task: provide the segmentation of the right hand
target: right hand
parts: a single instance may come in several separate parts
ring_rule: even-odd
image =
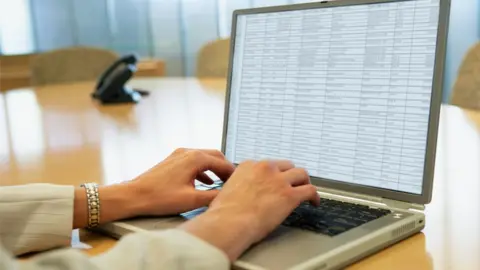
[[[308,173],[304,169],[296,168],[290,161],[265,161],[257,162],[250,161],[241,163],[226,183],[221,191],[211,204],[208,210],[202,215],[182,226],[185,230],[201,238],[224,251],[232,261],[236,260],[247,248],[265,237],[284,221],[287,216],[301,203],[305,201],[318,205],[320,201],[316,188],[311,184]]]
[[[222,190],[212,203],[210,209],[212,210],[229,208],[229,212],[250,217],[250,221],[254,226],[253,230],[255,233],[253,241],[255,242],[259,241],[265,237],[283,222],[288,215],[301,203],[305,201],[309,201],[316,206],[321,202],[315,186],[311,185],[309,175],[305,169],[297,168],[289,161],[267,161],[257,162],[249,161],[240,165],[225,185]]]

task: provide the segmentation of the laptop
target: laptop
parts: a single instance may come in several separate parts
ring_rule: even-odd
[[[290,159],[299,167],[306,168],[322,199],[320,207],[302,204],[268,237],[245,252],[232,266],[239,269],[336,269],[344,267],[421,231],[425,225],[424,207],[431,201],[437,136],[442,90],[450,0],[342,0],[240,10],[234,11],[233,18],[222,149],[228,160],[238,164],[248,159]],[[203,208],[172,217],[132,219],[105,225],[100,229],[116,238],[132,232],[172,228],[204,211]],[[204,187],[199,185],[199,189],[222,188],[218,185]]]

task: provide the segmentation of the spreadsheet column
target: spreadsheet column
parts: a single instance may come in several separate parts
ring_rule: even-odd
[[[289,33],[288,22],[284,21],[284,16],[274,13],[266,14],[266,30],[264,38],[266,42],[264,49],[264,57],[262,63],[262,78],[260,98],[261,105],[259,109],[258,131],[256,143],[256,154],[255,158],[259,160],[267,158],[276,157],[280,155],[279,145],[281,140],[280,136],[282,131],[282,113],[286,79],[285,75],[287,70],[287,61],[284,57],[289,48],[287,40]]]
[[[320,10],[314,10],[304,11],[302,18],[301,28],[295,31],[301,34],[302,38],[297,66],[298,74],[296,75],[297,83],[297,88],[295,94],[295,109],[293,147],[293,154],[295,162],[297,165],[308,169],[312,174],[317,172],[318,163],[321,153],[319,149],[321,145],[321,137],[323,125],[323,119],[325,108],[325,97],[328,55],[328,49],[330,45],[328,38],[331,31],[331,11]]]
[[[244,40],[245,48],[243,55],[243,63],[242,67],[238,72],[242,72],[241,81],[241,85],[238,91],[240,91],[240,101],[238,111],[237,138],[235,154],[235,160],[240,162],[251,157],[252,153],[256,151],[256,143],[257,131],[259,127],[258,123],[258,118],[260,103],[260,97],[262,77],[262,64],[265,45],[266,17],[260,17],[254,18],[247,18],[246,28]]]
[[[239,104],[239,97],[240,91],[230,91],[230,100],[233,101],[229,103],[229,107],[228,109],[229,113],[227,125],[226,136],[231,139],[236,140],[237,134],[237,127]],[[243,47],[245,40],[246,25],[246,21],[244,17],[240,17],[237,22],[239,29],[235,34],[235,46]],[[235,160],[236,144],[226,143],[225,146],[225,155],[227,159],[231,160]],[[241,72],[236,72],[232,74],[231,84],[230,88],[237,89],[241,88],[241,82],[242,76]],[[233,55],[233,61],[234,69],[236,69],[243,66],[243,53],[238,53]]]
[[[351,13],[349,8],[339,8],[337,12],[332,13],[330,43],[328,54],[328,68],[326,86],[325,115],[322,137],[321,158],[319,162],[321,174],[327,178],[348,181],[354,181],[355,150],[357,146],[356,141],[358,130],[361,85],[365,51],[367,24],[367,15],[360,12],[356,14]],[[366,10],[366,6],[360,9]]]
[[[412,47],[410,62],[410,70],[407,94],[407,104],[405,114],[402,155],[402,160],[400,170],[399,189],[409,192],[421,192],[420,180],[423,176],[426,139],[429,118],[430,98],[432,87],[432,78],[434,66],[437,30],[439,11],[438,0],[415,1],[414,24]]]
[[[282,124],[281,143],[279,144],[280,152],[279,158],[291,160],[295,157],[292,155],[293,147],[293,142],[295,114],[295,95],[298,85],[298,77],[299,71],[298,60],[302,39],[300,31],[302,24],[302,19],[301,12],[297,11],[290,13],[288,18],[289,26],[289,32],[287,40],[288,45],[288,51],[286,55],[287,62],[286,79],[285,90],[283,99],[282,120]]]
[[[413,35],[414,11],[414,2],[404,2],[398,4],[397,12],[395,22],[393,53],[393,58],[390,70],[390,89],[388,93],[388,105],[384,147],[384,153],[382,165],[382,176],[383,182],[381,186],[390,189],[398,189],[399,175],[401,160],[402,146],[402,142],[406,105],[407,94],[410,63],[411,47]]]
[[[358,132],[356,154],[355,152],[356,161],[354,174],[355,180],[365,185],[381,186],[383,180],[381,176],[382,172],[382,165],[384,154],[384,148],[387,117],[389,85],[390,83],[390,68],[392,64],[393,54],[395,23],[397,7],[396,2],[379,6],[369,6],[367,29],[365,60],[361,94],[359,123]]]
[[[302,22],[302,18],[299,12],[291,12],[287,18],[285,18],[289,25],[288,37],[285,39],[288,45],[288,51],[286,51],[287,69],[285,75],[286,79],[285,86],[285,91],[283,95],[283,106],[281,114],[282,118],[282,132],[280,136],[280,142],[279,146],[280,152],[279,158],[284,159],[292,160],[293,140],[295,113],[295,94],[297,90],[298,60],[302,38],[299,32]]]

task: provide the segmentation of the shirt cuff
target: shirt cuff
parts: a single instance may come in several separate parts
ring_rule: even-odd
[[[157,233],[167,242],[169,242],[178,247],[180,253],[184,260],[183,261],[186,265],[185,269],[195,268],[206,269],[230,269],[230,262],[227,255],[224,252],[205,241],[182,230],[174,229]]]
[[[117,269],[121,270],[126,269],[140,269],[144,270],[157,269],[166,269],[219,270],[226,270],[230,269],[230,263],[228,257],[222,251],[198,238],[183,231],[176,229],[162,231],[150,231],[134,233],[124,236],[117,244],[114,248],[93,258],[92,261],[99,269]]]
[[[6,187],[0,188],[0,234],[4,246],[14,254],[18,255],[31,252],[42,251],[62,246],[70,245],[71,239],[73,219],[74,186],[62,186],[46,184],[30,184],[30,185]]]

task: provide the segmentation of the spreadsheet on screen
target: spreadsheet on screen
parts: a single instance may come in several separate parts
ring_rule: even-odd
[[[417,194],[421,194],[422,188],[427,137],[435,60],[440,0],[414,0],[407,1],[239,15],[236,23],[226,143],[225,153],[228,159],[236,163],[251,159],[290,159],[298,166],[306,168],[310,175],[326,179]]]

